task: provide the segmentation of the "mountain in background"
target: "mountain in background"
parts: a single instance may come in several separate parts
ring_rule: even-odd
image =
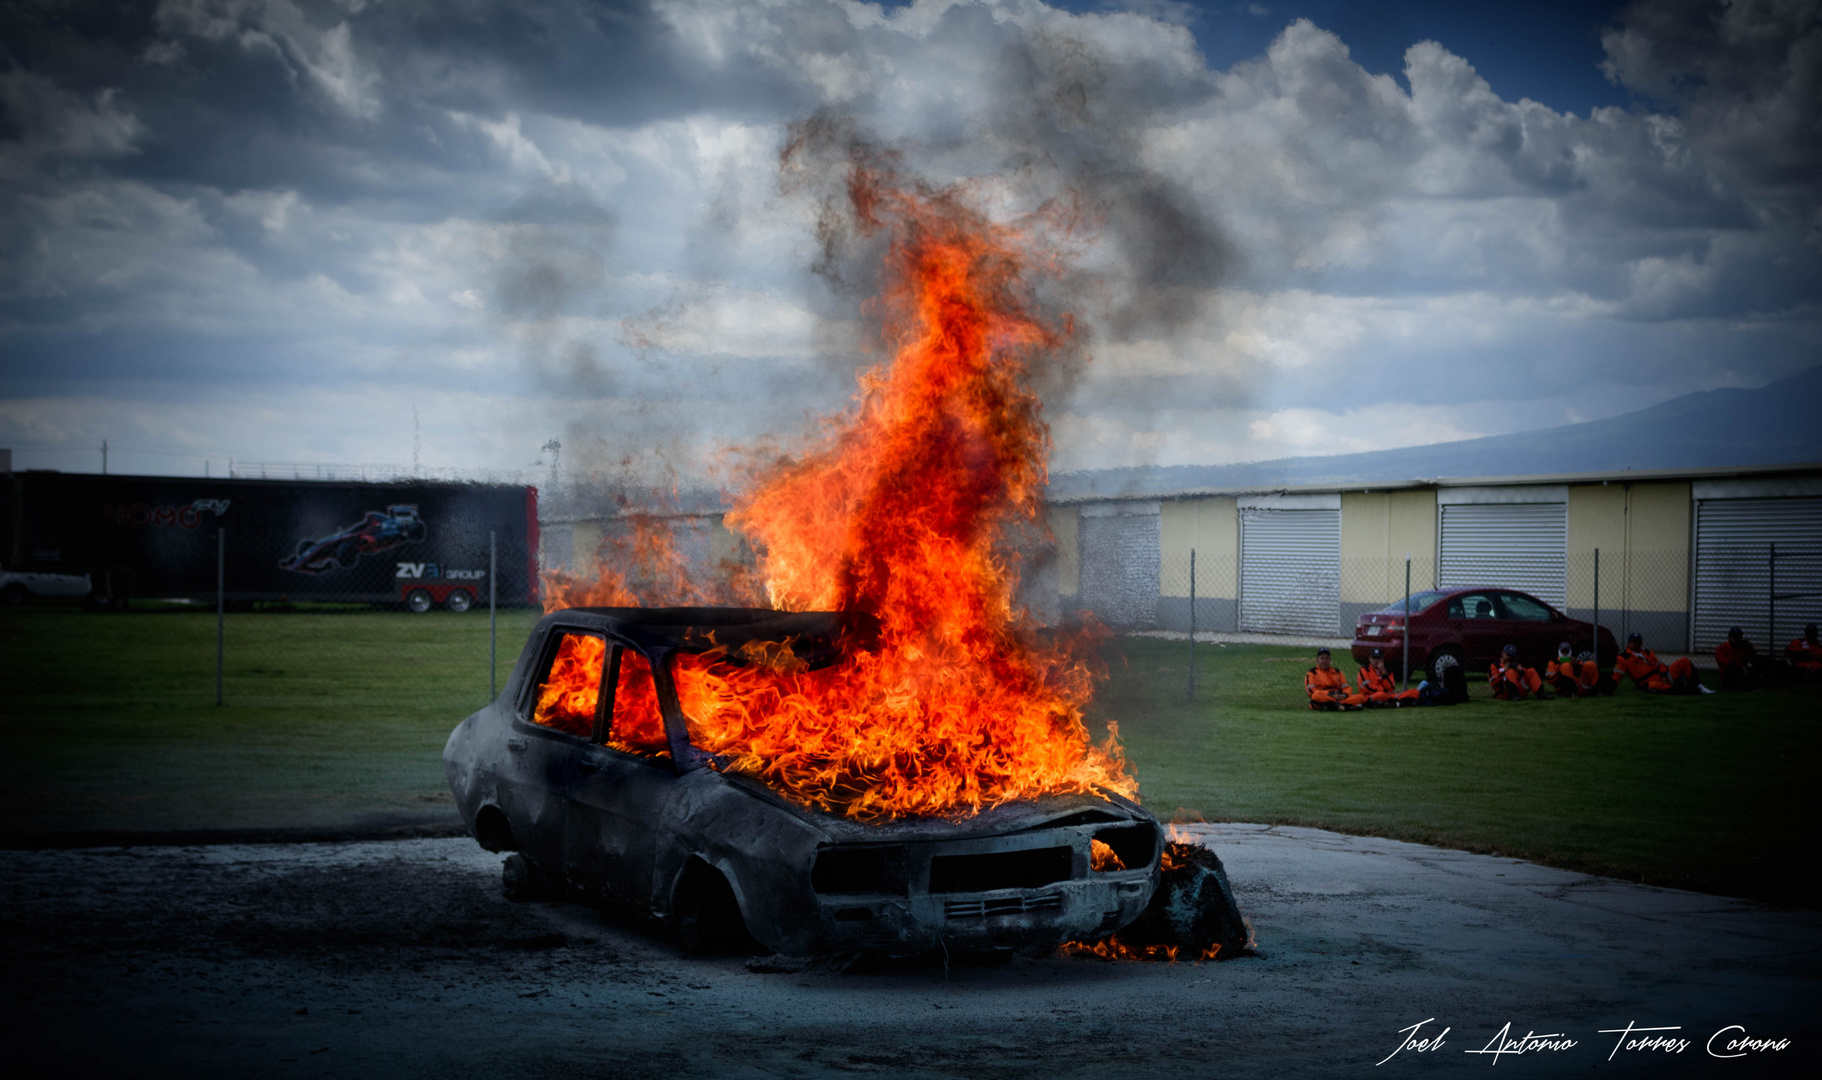
[[[1050,497],[1158,493],[1191,489],[1261,489],[1332,484],[1346,486],[1416,480],[1654,470],[1727,468],[1822,462],[1822,365],[1759,389],[1724,389],[1684,395],[1646,409],[1606,419],[1520,433],[1345,455],[1313,456],[1214,466],[1145,466],[1054,474],[1049,487]]]

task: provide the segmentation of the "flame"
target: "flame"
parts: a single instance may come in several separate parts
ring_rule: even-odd
[[[1110,845],[1096,838],[1091,838],[1091,865],[1093,870],[1099,872],[1123,871],[1127,869],[1123,861]]]
[[[1180,959],[1183,950],[1180,946],[1160,945],[1133,946],[1122,942],[1116,935],[1096,942],[1068,941],[1059,948],[1063,956],[1087,956],[1110,961],[1148,961],[1174,963]],[[1215,942],[1192,958],[1197,961],[1215,960],[1221,950],[1221,945]]]
[[[857,613],[878,630],[845,642],[839,662],[810,671],[784,650],[678,654],[672,672],[692,743],[802,803],[868,819],[918,814],[967,813],[1014,799],[1064,792],[1137,793],[1112,726],[1104,743],[1093,744],[1083,718],[1099,677],[1082,637],[1044,633],[1016,602],[1019,542],[1046,534],[1040,509],[1051,441],[1029,378],[1034,363],[1071,345],[1075,328],[1067,315],[1047,319],[1030,297],[1033,281],[1055,263],[1041,214],[1018,224],[997,224],[971,206],[964,188],[936,191],[903,181],[880,158],[857,154],[849,162],[848,202],[859,231],[886,239],[882,293],[876,301],[891,359],[861,374],[852,408],[826,420],[796,453],[751,465],[735,489],[727,526],[743,534],[758,556],[755,578],[721,585],[728,596],[756,584],[776,609]],[[622,563],[591,582],[559,580],[547,584],[548,606],[706,602],[713,589],[694,579],[658,531],[635,526]],[[640,720],[639,746],[661,731],[653,701]]]

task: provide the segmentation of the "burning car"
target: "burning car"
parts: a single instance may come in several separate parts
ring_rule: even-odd
[[[417,505],[393,505],[384,512],[368,511],[360,522],[320,539],[299,541],[296,553],[280,561],[280,569],[303,573],[321,573],[334,567],[353,567],[361,556],[385,551],[402,544],[422,541],[426,534],[426,524],[419,518]]]
[[[697,950],[757,943],[783,954],[1052,951],[1065,941],[1104,939],[1141,916],[1157,888],[1165,834],[1155,818],[1132,801],[1106,790],[1009,800],[968,815],[904,815],[869,821],[786,797],[742,762],[698,748],[679,693],[679,660],[699,671],[780,663],[808,670],[837,663],[845,638],[867,632],[849,616],[749,608],[571,608],[550,613],[537,624],[500,698],[456,727],[443,751],[447,774],[461,814],[484,848],[507,852],[503,885],[514,899],[576,892],[653,920]]]

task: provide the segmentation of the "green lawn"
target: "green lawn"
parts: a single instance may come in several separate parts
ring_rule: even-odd
[[[1667,699],[1623,687],[1611,699],[1495,702],[1479,684],[1469,704],[1448,708],[1315,712],[1304,706],[1301,677],[1313,661],[1306,648],[1197,645],[1198,694],[1193,706],[1186,701],[1187,643],[1128,637],[1107,648],[1112,677],[1096,705],[1097,717],[1117,719],[1146,804],[1165,818],[1177,814],[1217,820],[1292,823],[1504,854],[1647,882],[1815,906],[1809,875],[1822,852],[1812,775],[1822,744],[1822,686]]]
[[[213,612],[157,612],[99,615],[68,609],[28,609],[0,614],[0,775],[12,813],[0,831],[330,828],[447,821],[453,814],[439,755],[452,726],[487,701],[488,620],[484,611],[463,614],[383,612],[231,613],[226,618],[224,706],[214,706],[215,620]],[[537,613],[501,612],[499,669],[504,681]]]
[[[1117,718],[1146,804],[1162,816],[1306,824],[1502,853],[1650,882],[1815,906],[1803,887],[1819,854],[1817,802],[1806,779],[1821,750],[1822,687],[1661,699],[1626,688],[1609,700],[1513,703],[1481,699],[1453,708],[1317,714],[1304,708],[1301,681],[1308,650],[1263,646],[1198,646],[1198,697],[1185,701],[1186,643],[1128,637],[1106,647],[1112,676],[1095,709],[1099,719]],[[452,811],[438,756],[450,728],[487,698],[487,620],[484,613],[311,612],[230,614],[224,707],[214,706],[214,614],[194,612],[88,615],[68,608],[0,612],[0,779],[12,814],[0,832],[366,827],[447,821]],[[512,664],[536,613],[501,613],[500,677]]]

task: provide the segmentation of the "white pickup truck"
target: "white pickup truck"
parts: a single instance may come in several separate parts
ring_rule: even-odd
[[[9,606],[17,605],[32,597],[78,598],[88,596],[92,590],[91,578],[86,574],[77,575],[35,572],[16,572],[0,567],[0,603]]]

